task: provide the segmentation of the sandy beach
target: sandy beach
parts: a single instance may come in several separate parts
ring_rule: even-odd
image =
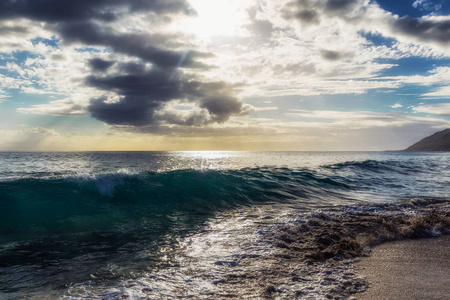
[[[357,299],[369,300],[380,299],[395,299],[400,300],[405,299],[450,299],[450,236],[442,236],[444,237],[422,239],[406,240],[387,243],[374,247],[371,256],[362,258],[357,265],[358,273],[366,278],[369,284],[369,288],[366,292],[356,295]]]

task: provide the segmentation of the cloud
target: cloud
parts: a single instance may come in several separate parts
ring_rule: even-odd
[[[355,0],[327,0],[325,3],[325,7],[326,11],[339,12],[346,12],[350,10],[355,9],[353,8],[362,2],[363,1]]]
[[[340,59],[345,58],[349,56],[349,53],[347,52],[342,52],[330,50],[321,50],[321,53],[322,57],[326,59],[331,61],[335,61]]]
[[[439,98],[443,98],[450,99],[450,86],[441,86],[443,87],[439,87],[436,91],[423,94],[422,97],[423,98],[428,99],[426,98],[430,99],[435,98],[433,99]]]
[[[396,103],[392,105],[389,106],[392,108],[400,108],[404,106],[402,105],[401,104],[397,102],[398,103]]]
[[[411,5],[415,8],[417,8],[420,10],[434,10],[436,11],[442,8],[442,4],[435,4],[430,0],[415,0],[413,4]]]
[[[41,127],[36,127],[38,128],[33,128],[25,129],[17,131],[17,133],[25,135],[29,135],[48,136],[57,136],[59,135],[55,130],[47,128]]]
[[[249,112],[265,111],[264,116],[276,116],[282,114],[273,107],[251,107],[241,100],[252,97],[273,97],[272,101],[284,109],[291,104],[277,101],[280,96],[311,96],[347,94],[363,94],[370,90],[397,89],[406,85],[420,85],[433,91],[424,93],[422,97],[447,97],[448,70],[438,68],[423,76],[379,77],[383,72],[395,66],[395,60],[412,56],[437,58],[448,57],[447,17],[431,15],[420,18],[400,17],[381,8],[374,0],[281,0],[240,2],[239,19],[239,30],[232,30],[234,36],[209,37],[210,31],[200,38],[180,27],[183,19],[196,16],[186,0],[127,1],[111,0],[37,0],[33,1],[3,1],[0,6],[0,48],[12,53],[0,78],[0,86],[3,90],[14,89],[35,94],[53,94],[63,99],[19,109],[21,113],[46,114],[63,116],[88,114],[115,129],[124,128],[128,131],[171,134],[213,136],[215,131],[232,135],[233,130],[252,128],[253,133],[262,128],[273,137],[275,132],[281,132],[286,136],[298,128],[312,130],[315,126],[325,132],[334,126],[341,128],[370,128],[424,123],[433,125],[417,118],[413,121],[402,114],[393,114],[386,117],[365,112],[332,114],[314,111],[292,113],[290,116],[306,122],[271,122]],[[33,53],[24,62],[16,58],[14,52],[20,49]],[[392,37],[392,43],[377,43],[372,37]],[[252,4],[248,13],[240,13]],[[368,102],[373,100],[362,96],[361,100]],[[400,108],[397,102],[391,108]]]
[[[6,26],[0,27],[0,35],[5,36],[14,36],[20,34],[27,34],[29,33],[29,29],[23,26],[18,25],[16,26]]]
[[[450,67],[437,67],[427,72],[425,75],[398,76],[392,77],[383,77],[379,79],[391,81],[394,80],[407,84],[421,85],[425,86],[442,85],[450,85]]]
[[[89,65],[92,69],[94,71],[104,72],[116,63],[112,61],[110,61],[104,60],[100,58],[94,58],[90,60],[89,61]]]
[[[80,0],[76,1],[66,0],[34,0],[32,1],[4,1],[0,2],[0,18],[5,19],[9,19],[23,17],[36,20],[50,22],[66,22],[92,20],[108,21],[113,21],[122,15],[131,13],[142,12],[152,12],[156,14],[169,14],[184,13],[184,14],[193,13],[187,1],[181,0],[152,0],[154,1],[138,0],[123,1],[121,0]]]
[[[186,0],[156,0],[152,1],[140,0],[125,1],[113,0],[84,0],[78,1],[54,0],[38,0],[36,1],[17,1],[0,3],[0,20],[27,19],[43,23],[46,30],[55,33],[64,48],[86,46],[98,48],[101,54],[89,53],[85,55],[85,66],[88,70],[79,67],[80,73],[79,78],[73,78],[72,86],[76,83],[89,99],[66,99],[19,109],[23,113],[59,115],[81,115],[88,112],[95,118],[108,124],[116,125],[145,126],[163,123],[191,126],[205,125],[217,122],[225,122],[230,116],[244,114],[251,110],[250,106],[243,104],[241,100],[235,96],[235,86],[224,81],[207,80],[199,74],[211,67],[200,60],[212,57],[212,53],[199,51],[184,34],[165,30],[161,24],[169,24],[177,16],[191,16],[195,14]],[[188,116],[173,112],[162,112],[167,103],[180,100],[194,103],[195,110],[191,111]],[[61,64],[67,56],[54,53],[47,56],[54,63]],[[131,21],[140,22],[141,16],[145,16],[147,29],[140,26],[133,28]],[[23,27],[5,27],[5,32],[23,32]],[[50,83],[36,73],[43,85],[39,88],[49,87]],[[25,91],[37,90],[30,79]],[[271,26],[263,22],[256,24],[258,28]],[[19,71],[23,71],[23,66],[12,64]],[[83,72],[88,74],[81,78]]]
[[[138,33],[118,33],[109,28],[102,27],[91,22],[85,22],[83,23],[64,23],[54,26],[54,30],[60,34],[65,43],[74,43],[79,42],[87,45],[107,47],[111,48],[114,52],[136,57],[154,64],[163,68],[173,68],[177,67],[190,68],[207,68],[208,66],[196,60],[198,58],[207,57],[211,55],[207,53],[203,53],[193,50],[186,50],[180,51],[169,49],[173,42],[171,41],[181,40],[181,37],[173,34],[169,35],[154,34],[154,35]]]
[[[153,68],[148,71],[123,75],[119,74],[110,76],[97,77],[92,75],[87,78],[87,85],[106,91],[114,91],[119,97],[114,101],[105,96],[92,100],[88,108],[92,116],[108,124],[121,125],[146,126],[163,121],[175,124],[184,124],[188,125],[203,124],[214,122],[224,122],[232,115],[238,115],[246,112],[248,108],[237,98],[232,95],[234,87],[224,82],[202,82],[195,79],[195,77],[180,73],[174,74],[161,69]],[[180,100],[197,103],[198,107],[207,110],[200,114],[196,113],[190,116],[191,122],[184,119],[176,120],[177,114],[166,114],[167,118],[163,119],[164,114],[157,115],[156,111],[162,108],[163,104],[174,100]],[[209,120],[204,119],[207,115]]]
[[[392,30],[394,34],[402,34],[411,37],[416,41],[431,42],[436,42],[443,45],[448,45],[450,42],[450,18],[424,17],[419,19],[406,16],[400,18],[392,20],[390,24]]]
[[[19,150],[24,151],[36,151],[55,150],[55,145],[58,144],[58,140],[63,136],[53,129],[42,127],[36,127],[34,128],[29,128],[17,130],[0,130],[0,149],[8,151],[15,151]]]
[[[360,9],[368,4],[368,1],[364,0],[324,0],[326,1],[318,0],[297,0],[288,2],[283,10],[283,16],[287,19],[296,19],[305,25],[318,24],[325,19],[329,17],[333,17],[337,16],[347,18],[351,18],[355,15],[358,14]]]
[[[115,131],[151,134],[156,137],[170,135],[172,142],[176,143],[183,140],[183,149],[192,142],[198,145],[203,142],[220,145],[215,147],[211,145],[208,149],[227,149],[234,150],[245,149],[320,150],[372,150],[403,149],[424,136],[443,128],[450,126],[450,122],[437,118],[412,116],[405,113],[379,113],[367,111],[348,111],[290,110],[288,119],[284,118],[280,119],[251,117],[250,116],[234,117],[227,123],[222,123],[207,127],[200,127],[193,130],[189,127],[172,125],[145,126],[137,128],[132,128],[125,126],[114,126]],[[230,140],[231,144],[225,144]]]
[[[254,107],[254,109],[256,112],[265,111],[274,111],[280,109],[277,107],[271,107],[267,106],[265,107]]]
[[[52,101],[46,104],[42,104],[34,105],[30,108],[19,108],[17,111],[21,113],[28,113],[45,115],[62,116],[75,116],[86,115],[86,107],[85,102],[81,99],[65,99]]]
[[[0,89],[0,103],[4,102],[6,98],[7,99],[9,97],[6,93],[5,95],[5,92]]]
[[[450,103],[439,103],[435,104],[423,105],[413,107],[413,111],[417,112],[418,113],[425,113],[437,115],[446,116],[450,116]]]
[[[338,130],[348,131],[353,130],[376,130],[386,128],[397,128],[409,126],[419,127],[422,126],[423,128],[431,126],[442,128],[450,127],[450,122],[439,118],[411,116],[405,113],[382,113],[367,111],[339,111],[317,110],[311,110],[291,109],[287,116],[301,120],[301,124],[297,124],[298,127],[310,127],[323,130],[327,129],[331,132]],[[293,126],[296,123],[291,121]]]
[[[296,95],[307,96],[330,95],[345,94],[365,94],[368,90],[379,89],[395,89],[401,86],[401,82],[380,80],[345,80],[338,79],[334,80],[313,80],[292,84],[292,82],[280,82],[274,81],[274,85],[265,84],[264,87],[261,87],[261,91],[255,91],[255,94],[249,94],[249,96],[271,97],[282,96],[292,96]]]
[[[274,25],[268,20],[262,19],[258,19],[257,16],[257,9],[253,7],[253,8],[248,9],[249,19],[250,22],[246,26],[247,29],[255,35],[261,37],[265,39],[267,39],[271,37],[274,30]]]
[[[424,86],[435,91],[423,93],[420,98],[427,99],[443,99],[450,98],[450,67],[437,67],[429,71],[424,75],[401,76],[391,77],[387,77],[379,78],[384,80],[396,82],[400,85],[415,85]]]
[[[436,44],[442,47],[447,46],[450,42],[450,18],[443,16],[437,16],[431,15],[418,18],[407,16],[400,17],[384,10],[375,2],[366,0],[298,0],[288,2],[283,9],[283,16],[288,20],[296,20],[302,25],[307,27],[312,26],[319,26],[325,28],[334,22],[338,30],[345,26],[349,25],[362,32],[367,32],[380,33],[385,36],[394,38],[403,42],[412,42],[418,44]],[[414,3],[415,7],[421,5],[427,9],[430,7],[428,1],[417,1]]]
[[[160,17],[176,14],[192,14],[193,12],[186,0],[174,0],[166,1],[160,0],[150,1],[140,0],[124,1],[114,0],[110,1],[104,0],[83,0],[79,1],[59,0],[39,0],[35,1],[0,2],[0,20],[10,20],[16,18],[24,18],[46,22],[46,29],[58,33],[65,43],[81,43],[92,46],[110,47],[114,51],[128,55],[135,56],[163,67],[180,67],[205,66],[194,59],[198,56],[205,56],[209,55],[191,51],[187,54],[183,51],[175,51],[166,48],[172,46],[179,37],[172,35],[156,34],[152,35],[141,33],[119,32],[110,25],[129,14],[139,14],[151,12]],[[182,58],[184,63],[178,65]],[[17,26],[16,31],[22,28]]]

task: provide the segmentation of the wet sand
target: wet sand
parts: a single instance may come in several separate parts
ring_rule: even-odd
[[[373,248],[372,256],[362,258],[357,265],[358,273],[366,278],[369,284],[369,288],[366,292],[354,295],[358,299],[366,300],[389,299],[404,300],[419,299],[450,299],[450,236],[443,236],[445,237],[408,240],[392,242],[380,245]]]

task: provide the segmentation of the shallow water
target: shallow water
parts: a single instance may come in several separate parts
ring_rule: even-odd
[[[0,155],[0,299],[41,298],[118,298],[129,292],[132,297],[172,296],[196,293],[199,298],[203,290],[221,292],[220,283],[202,278],[177,278],[187,274],[186,269],[192,268],[192,273],[219,278],[218,273],[236,263],[223,259],[251,248],[250,255],[270,250],[270,245],[260,244],[261,232],[297,217],[297,213],[363,202],[374,203],[390,203],[415,198],[449,199],[450,162],[448,153],[365,152],[87,152],[61,153],[23,153],[5,152]],[[141,289],[126,288],[140,285]]]

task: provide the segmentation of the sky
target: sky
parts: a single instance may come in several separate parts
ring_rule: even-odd
[[[0,4],[0,151],[180,150],[378,151],[403,149],[426,136],[450,126],[450,0],[440,0],[177,0],[2,0]]]

